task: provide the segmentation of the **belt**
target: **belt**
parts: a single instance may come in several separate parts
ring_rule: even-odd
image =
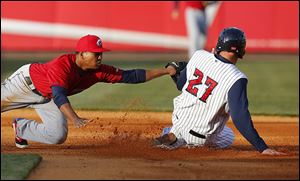
[[[25,80],[28,86],[31,88],[32,92],[33,92],[38,95],[42,96],[42,95],[34,86],[30,78],[31,77],[24,77]]]
[[[190,130],[189,133],[194,136],[199,138],[206,139],[206,136],[198,133],[192,130]]]

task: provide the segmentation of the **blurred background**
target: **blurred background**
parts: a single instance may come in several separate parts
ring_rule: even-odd
[[[180,16],[176,19],[171,19],[171,13],[173,9],[173,1],[102,1],[76,1],[72,2],[64,1],[9,1],[11,2],[1,1],[1,36],[2,40],[1,45],[1,50],[17,50],[24,51],[51,50],[58,51],[73,50],[77,39],[87,34],[96,34],[103,38],[105,45],[116,51],[183,51],[187,49],[186,27],[184,21],[184,4],[180,4],[179,11]],[[247,52],[266,52],[297,53],[299,48],[298,40],[299,34],[299,2],[293,1],[255,1],[251,2],[237,1],[221,1],[213,6],[208,6],[207,11],[207,17],[209,26],[208,35],[208,40],[205,47],[207,49],[214,47],[219,33],[224,27],[233,26],[239,27],[246,32],[247,38]]]
[[[174,1],[1,1],[1,82],[21,65],[27,63],[49,61],[64,53],[73,53],[78,39],[87,34],[95,34],[102,38],[104,46],[113,51],[104,54],[104,63],[125,69],[136,68],[149,68],[162,67],[169,61],[188,60],[188,40],[184,14],[185,6],[179,3],[179,15],[177,19],[171,17],[174,6]],[[247,39],[246,57],[236,65],[248,76],[249,81],[248,85],[249,107],[252,114],[283,115],[299,116],[299,1],[220,1],[206,8],[208,31],[204,49],[210,51],[215,45],[220,31],[225,27],[234,26],[241,28],[245,32]],[[172,111],[173,107],[172,102],[173,98],[181,93],[176,89],[170,77],[166,76],[147,83],[138,85],[109,84],[99,84],[77,95],[70,97],[72,105],[78,109],[133,110]]]

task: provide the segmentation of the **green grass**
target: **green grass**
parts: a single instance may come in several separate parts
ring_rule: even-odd
[[[1,153],[1,180],[21,180],[26,179],[29,174],[31,171],[33,169],[39,164],[42,159],[42,157],[36,154],[5,154]]]
[[[239,62],[238,67],[247,75],[248,79],[248,91],[247,91],[249,102],[249,109],[251,113],[258,114],[264,114],[287,115],[299,115],[299,61],[292,61],[284,60],[282,61],[249,61]]]
[[[249,109],[252,114],[262,115],[280,115],[299,116],[299,55],[274,55],[251,55],[236,64],[248,77],[248,89]],[[69,98],[74,108],[79,109],[90,109],[113,110],[117,111],[122,110],[130,111],[130,110],[153,111],[172,111],[173,107],[173,98],[180,94],[172,80],[168,75],[142,84],[114,84],[100,83],[95,85],[79,94],[71,96]],[[124,69],[139,68],[153,68],[162,67],[167,63],[164,61],[145,61],[141,60],[137,61],[106,61],[104,58],[104,63],[113,65]],[[7,60],[1,62],[1,81],[6,77],[21,64],[25,61]]]
[[[95,85],[91,88],[77,95],[71,96],[70,99],[72,106],[82,109],[84,108],[93,109],[120,110],[127,110],[162,111],[171,111],[172,107],[172,102],[173,98],[179,94],[180,92],[176,90],[175,84],[172,81],[170,77],[166,76],[159,79],[155,79],[150,82],[139,84],[101,84]]]

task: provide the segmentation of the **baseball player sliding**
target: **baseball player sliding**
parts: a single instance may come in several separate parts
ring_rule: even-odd
[[[260,153],[268,155],[281,155],[285,154],[269,148],[254,127],[248,108],[247,89],[247,77],[235,65],[240,57],[241,60],[245,54],[246,40],[244,32],[237,28],[231,27],[225,29],[220,33],[216,47],[212,53],[203,50],[199,50],[194,53],[187,65],[182,62],[174,62],[167,64],[166,68],[172,66],[177,69],[177,73],[172,76],[178,88],[182,93],[174,99],[174,108],[172,118],[172,127],[164,128],[161,136],[154,139],[154,145],[164,148],[173,149],[183,146],[193,147],[196,146],[210,146],[220,148],[224,148],[228,147],[233,143],[234,137],[233,131],[225,125],[231,115],[234,124],[239,131]]]
[[[34,108],[42,120],[42,124],[25,118],[18,118],[14,119],[12,125],[15,131],[15,142],[17,147],[24,148],[28,146],[28,140],[42,143],[53,144],[62,144],[66,140],[68,131],[67,120],[74,122],[75,127],[80,127],[85,125],[92,120],[82,118],[75,113],[67,97],[79,93],[95,84],[99,82],[114,83],[127,83],[131,84],[142,83],[167,74],[174,75],[177,71],[172,67],[147,70],[142,69],[124,70],[107,65],[101,63],[103,52],[110,51],[103,47],[101,39],[94,35],[88,35],[79,39],[76,48],[76,54],[65,54],[58,57],[47,63],[35,63],[24,65],[15,72],[1,84],[1,112],[23,108]]]

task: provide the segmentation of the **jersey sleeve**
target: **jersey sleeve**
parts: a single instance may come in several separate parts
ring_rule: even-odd
[[[53,95],[53,100],[55,104],[56,104],[58,108],[62,107],[60,106],[66,103],[69,103],[69,101],[67,97],[67,90],[59,86],[53,86],[51,87]]]
[[[121,78],[120,83],[126,83],[133,84],[142,83],[146,81],[146,70],[142,69],[135,69],[131,70],[124,70],[122,74],[122,80]]]
[[[264,141],[259,135],[255,128],[254,127],[248,108],[247,89],[247,79],[243,78],[242,78],[233,84],[228,93],[228,101],[230,112],[230,114],[234,124],[241,134],[260,152],[261,152],[267,148],[268,148]]]
[[[100,68],[96,74],[97,78],[99,82],[116,83],[120,82],[122,80],[122,76],[123,70],[118,68],[113,67],[113,66],[102,64]]]

